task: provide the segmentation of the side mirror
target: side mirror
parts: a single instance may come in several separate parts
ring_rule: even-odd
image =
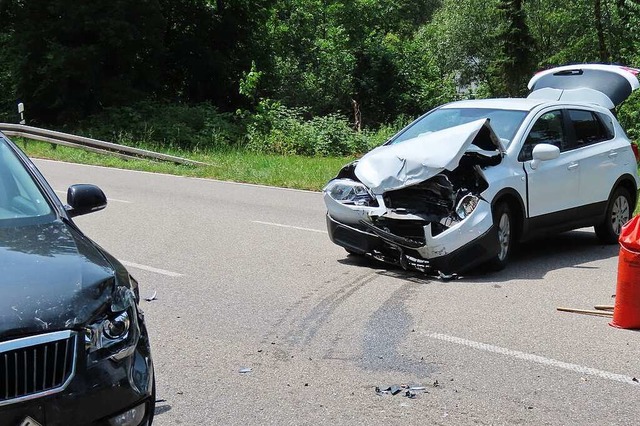
[[[68,214],[73,217],[101,210],[107,206],[107,200],[105,195],[101,189],[95,185],[85,184],[76,184],[69,187],[67,193],[67,204],[66,209]]]
[[[537,145],[533,148],[531,166],[532,169],[536,169],[541,161],[545,161],[552,160],[558,158],[560,154],[560,150],[557,146],[549,144],[542,143]]]

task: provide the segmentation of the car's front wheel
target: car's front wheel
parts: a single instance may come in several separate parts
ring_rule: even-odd
[[[631,209],[632,201],[629,191],[624,188],[620,187],[614,191],[609,200],[606,213],[605,220],[594,227],[597,236],[602,243],[607,244],[613,244],[617,243],[623,225],[631,219],[632,213]]]
[[[497,254],[488,263],[491,268],[495,270],[501,270],[507,265],[508,259],[512,249],[514,238],[514,226],[511,212],[507,203],[502,202],[497,204],[493,211],[493,217],[494,225],[496,228],[499,250]]]

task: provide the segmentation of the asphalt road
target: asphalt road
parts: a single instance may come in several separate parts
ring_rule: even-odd
[[[157,300],[141,303],[148,320],[157,375],[158,397],[155,425],[203,425],[428,424],[439,425],[528,424],[637,425],[640,409],[640,349],[640,333],[609,327],[607,318],[557,312],[558,306],[592,309],[594,304],[614,304],[618,247],[599,245],[591,229],[576,231],[522,247],[507,269],[498,273],[475,273],[459,281],[443,282],[349,256],[329,241],[325,229],[322,194],[43,161],[36,163],[61,196],[71,183],[96,183],[110,198],[108,209],[75,220],[86,233],[127,264],[140,283],[143,297],[157,292]],[[424,385],[414,398],[376,394],[375,388],[398,384]]]

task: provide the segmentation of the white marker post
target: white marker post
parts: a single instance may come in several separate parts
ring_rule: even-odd
[[[20,116],[20,120],[19,124],[23,125],[26,124],[26,120],[24,118],[24,112],[25,108],[24,107],[24,103],[20,102],[19,104],[18,102],[18,112]]]

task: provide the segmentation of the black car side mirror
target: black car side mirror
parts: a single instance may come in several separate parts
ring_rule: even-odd
[[[101,189],[95,185],[87,184],[76,184],[69,187],[67,193],[67,201],[66,212],[72,217],[86,214],[104,209],[107,205],[107,198]]]

